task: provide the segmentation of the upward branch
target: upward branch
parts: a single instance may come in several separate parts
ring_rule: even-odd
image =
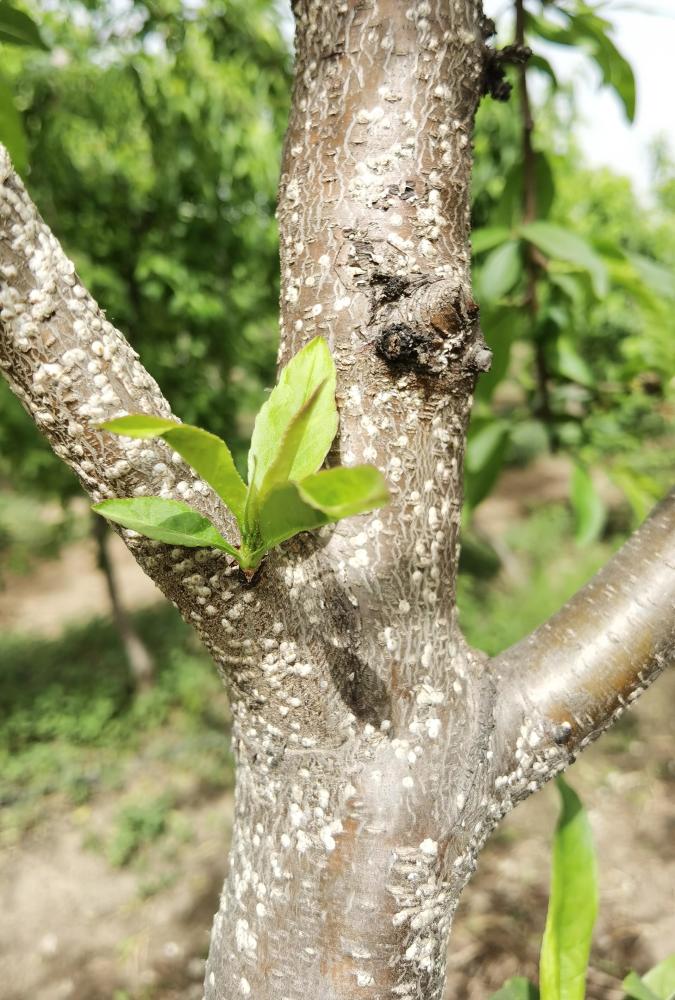
[[[526,303],[530,316],[534,341],[535,371],[539,397],[539,413],[545,427],[551,449],[555,450],[557,437],[552,411],[549,387],[549,374],[546,353],[546,346],[541,336],[537,335],[539,304],[537,293],[537,282],[540,272],[541,255],[529,242],[525,247],[526,279]],[[527,77],[527,60],[521,60],[518,66],[521,128],[523,193],[523,222],[527,224],[537,220],[537,192],[536,155],[533,142],[534,120]],[[525,13],[524,0],[515,0],[515,48],[520,51],[525,51]]]
[[[186,500],[223,527],[227,514],[217,498],[162,441],[129,441],[98,433],[95,424],[124,413],[137,412],[170,418],[170,406],[123,336],[109,321],[79,280],[73,264],[41,217],[11,165],[7,151],[0,144],[0,370],[57,455],[74,470],[88,495],[96,502],[111,497],[154,495]],[[124,537],[146,570],[187,613],[192,602],[176,595],[166,553],[149,543]]]
[[[504,749],[503,766],[507,767],[516,755],[521,764],[521,784],[524,790],[531,780],[538,784],[543,773],[537,766],[544,759],[567,762],[612,723],[675,658],[675,490],[656,509],[611,561],[550,620],[492,661],[501,683],[501,738]],[[536,752],[518,753],[524,732],[537,732]]]

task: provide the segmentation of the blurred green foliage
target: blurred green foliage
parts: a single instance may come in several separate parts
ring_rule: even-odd
[[[27,184],[43,215],[75,259],[83,279],[110,317],[128,336],[182,418],[228,438],[241,459],[264,386],[272,382],[277,335],[278,263],[274,214],[281,142],[289,104],[290,54],[277,26],[274,9],[262,0],[210,0],[197,6],[158,2],[117,5],[60,0],[47,11],[33,10],[51,47],[51,55],[14,54],[12,85],[24,119],[31,163]],[[72,475],[52,461],[19,408],[3,388],[0,399],[0,469],[16,484],[62,494],[75,486]]]
[[[62,545],[80,536],[84,527],[84,522],[75,518],[72,511],[62,509],[53,504],[47,505],[30,496],[21,495],[8,491],[0,491],[0,589],[5,582],[8,574],[21,574],[33,569],[39,560],[56,556]]]
[[[524,120],[518,103],[523,85],[516,71],[509,71],[515,85],[512,103],[507,109],[484,100],[478,113],[474,178],[474,227],[475,281],[482,307],[482,325],[494,355],[493,370],[479,382],[467,456],[467,498],[473,508],[491,492],[503,467],[549,449],[569,453],[576,465],[571,497],[580,544],[599,535],[605,520],[591,472],[601,467],[623,492],[637,521],[667,489],[675,451],[673,424],[675,353],[675,267],[674,164],[665,147],[655,150],[651,198],[637,198],[629,180],[607,168],[587,169],[574,137],[574,122],[581,113],[572,85],[561,86],[545,57],[555,45],[576,46],[597,64],[602,82],[615,91],[629,120],[635,111],[635,82],[630,68],[613,43],[611,24],[586,0],[526,1],[526,40],[535,52],[526,74],[530,94],[535,93],[533,137],[535,210],[525,224]],[[514,40],[513,18],[500,22],[500,43]]]
[[[172,0],[127,0],[119,6],[103,0],[56,0],[47,8],[28,0],[25,7],[39,26],[41,48],[2,42],[5,78],[24,122],[30,192],[76,262],[86,284],[130,339],[182,418],[228,438],[241,467],[253,417],[273,376],[277,322],[278,266],[274,207],[282,137],[289,103],[291,57],[278,6],[270,0],[208,0],[198,5]],[[611,23],[587,0],[526,0],[526,40],[535,51],[526,74],[534,100],[535,216],[525,220],[523,150],[518,71],[510,68],[515,93],[507,106],[485,99],[479,110],[475,136],[474,223],[475,279],[486,337],[494,353],[493,370],[479,381],[467,455],[466,494],[471,511],[493,490],[504,465],[524,462],[549,449],[570,454],[576,469],[571,498],[581,544],[602,532],[606,519],[596,491],[597,470],[602,469],[623,492],[637,521],[665,490],[675,448],[672,426],[675,359],[675,166],[665,145],[655,150],[651,198],[637,197],[628,180],[611,170],[587,168],[575,142],[573,125],[580,113],[573,85],[559,83],[548,59],[554,47],[576,47],[596,64],[601,82],[615,93],[630,120],[636,101],[634,74],[612,40]],[[76,488],[73,477],[51,454],[7,390],[0,386],[0,475],[17,487],[64,497]],[[496,45],[514,40],[513,16],[504,15]]]
[[[491,655],[495,655],[527,634],[556,612],[607,560],[623,539],[622,533],[614,533],[609,540],[591,542],[578,552],[570,543],[574,528],[573,516],[568,508],[559,504],[547,504],[530,514],[526,520],[514,520],[500,540],[512,563],[508,571],[496,576],[497,564],[492,573],[480,574],[480,567],[469,567],[470,572],[460,573],[457,598],[462,629],[469,643]]]

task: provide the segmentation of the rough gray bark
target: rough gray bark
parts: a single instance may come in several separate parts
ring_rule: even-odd
[[[289,543],[268,558],[251,584],[220,553],[174,549],[121,532],[142,566],[195,627],[223,673],[233,707],[237,795],[230,871],[213,927],[205,988],[207,1000],[315,1000],[441,998],[451,917],[486,836],[510,807],[565,766],[672,659],[675,645],[675,499],[666,502],[616,559],[548,624],[494,662],[467,647],[456,622],[455,591],[464,442],[474,380],[488,361],[470,288],[468,236],[471,131],[485,66],[484,22],[478,0],[320,2],[297,0],[297,77],[282,170],[279,216],[282,246],[282,361],[318,332],[329,340],[337,365],[341,424],[332,460],[375,463],[389,479],[393,498],[389,508]],[[0,161],[0,367],[58,454],[73,467],[92,498],[152,494],[185,498],[231,533],[234,527],[212,492],[161,442],[127,441],[94,431],[93,422],[127,412],[169,413],[168,405],[121,335],[104,319],[33,206],[5,156]]]

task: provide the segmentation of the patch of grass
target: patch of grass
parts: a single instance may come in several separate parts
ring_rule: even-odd
[[[532,513],[526,521],[516,522],[501,540],[509,554],[512,565],[505,567],[499,575],[487,580],[461,572],[458,583],[458,603],[461,627],[469,643],[493,656],[516,642],[556,612],[574,592],[586,583],[620,545],[624,538],[617,536],[579,548],[574,541],[571,513],[562,505],[547,505]]]
[[[126,806],[118,815],[115,825],[115,829],[106,849],[107,858],[114,867],[121,867],[127,865],[143,847],[157,840],[166,832],[170,815],[173,808],[173,801],[170,795],[164,794],[149,801],[140,801]]]
[[[45,797],[59,794],[67,804],[79,806],[93,796],[125,784],[127,771],[142,757],[161,762],[170,785],[173,776],[187,774],[207,791],[229,787],[234,779],[229,743],[229,712],[224,688],[208,655],[201,650],[193,634],[170,606],[164,605],[135,615],[136,625],[155,658],[157,673],[154,688],[139,695],[134,690],[122,650],[112,624],[100,619],[69,629],[58,639],[0,636],[0,768],[2,775],[0,834],[11,841],[41,818]]]

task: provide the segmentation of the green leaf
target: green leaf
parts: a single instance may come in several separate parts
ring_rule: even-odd
[[[627,257],[644,283],[652,290],[661,296],[669,298],[675,297],[675,275],[672,270],[645,256],[628,252]]]
[[[532,14],[527,14],[526,21],[528,31],[532,31],[549,42],[566,46],[581,47],[597,63],[604,84],[614,89],[622,103],[628,120],[632,122],[635,116],[636,96],[635,78],[631,66],[617,48],[608,33],[612,25],[606,20],[597,16],[592,10],[587,9],[575,14],[560,10],[568,19],[567,25],[559,25]]]
[[[648,972],[643,978],[644,981],[647,985],[658,998],[658,1000],[671,1000],[675,994],[675,953],[660,963]]]
[[[556,44],[568,46],[575,46],[577,42],[573,32],[566,26],[556,24],[540,16],[526,12],[526,27],[528,32],[532,32],[547,41]]]
[[[96,426],[101,430],[106,430],[121,436],[144,439],[148,439],[160,436],[166,431],[174,429],[180,425],[177,421],[145,414],[131,414],[100,423]]]
[[[479,292],[480,299],[490,303],[496,301],[510,291],[519,279],[522,272],[522,262],[519,242],[514,240],[508,240],[489,253],[484,262],[480,273]]]
[[[379,471],[371,466],[340,467],[321,471],[297,483],[287,482],[274,487],[261,502],[259,523],[264,547],[268,549],[302,531],[308,530],[352,516],[368,512],[384,505],[389,501],[389,493],[385,480]]]
[[[529,68],[537,69],[549,78],[554,88],[558,88],[558,82],[557,77],[549,60],[543,57],[539,54],[533,53],[528,60],[527,67]]]
[[[139,414],[125,416],[100,424],[100,428],[124,436],[146,439],[161,437],[214,489],[232,511],[241,529],[246,499],[246,486],[236,469],[229,449],[223,440],[203,429],[152,416]]]
[[[497,479],[504,463],[510,432],[510,426],[506,420],[491,420],[487,423],[470,428],[466,451],[464,489],[467,504],[473,509],[488,495]]]
[[[210,521],[183,502],[155,497],[140,497],[138,498],[105,500],[91,507],[96,513],[125,528],[133,530],[147,537],[173,545],[191,547],[212,547],[220,549],[240,560],[239,552],[223,538]]]
[[[556,370],[566,378],[579,384],[591,388],[595,386],[595,380],[592,370],[584,359],[578,352],[572,341],[568,337],[559,336],[556,343]]]
[[[247,489],[236,468],[228,447],[222,439],[204,430],[188,425],[181,425],[161,435],[169,444],[216,492],[231,510],[240,526],[243,522],[243,514]]]
[[[627,997],[633,1000],[659,1000],[659,998],[645,983],[635,972],[630,972],[623,981],[623,987]]]
[[[589,272],[597,295],[601,297],[606,294],[608,285],[606,266],[587,241],[576,234],[556,224],[543,221],[537,221],[521,225],[520,234],[550,258],[569,262]]]
[[[27,140],[21,116],[15,106],[12,92],[4,79],[0,76],[0,142],[6,146],[16,170],[20,172],[24,171],[27,165],[28,157]]]
[[[48,51],[48,47],[42,38],[38,27],[31,17],[22,11],[15,8],[5,0],[0,0],[0,42],[39,48]]]
[[[309,505],[337,520],[370,511],[386,504],[390,498],[388,489],[383,476],[375,467],[367,465],[348,467],[339,467],[322,471],[304,479],[297,484],[300,496]]]
[[[572,473],[570,498],[575,517],[576,524],[575,539],[578,545],[586,545],[597,539],[603,529],[606,518],[606,510],[603,502],[588,471],[583,466],[576,464]]]
[[[634,122],[636,106],[636,83],[632,68],[607,33],[608,22],[589,12],[578,15],[569,15],[575,32],[587,41],[587,46],[592,57],[600,69],[604,84],[614,90],[623,105],[626,116],[630,122]]]
[[[504,985],[497,993],[493,994],[490,1000],[539,1000],[539,992],[536,986],[525,978],[517,977],[508,980]]]
[[[507,227],[501,226],[483,227],[472,230],[471,235],[472,254],[476,255],[492,249],[504,243],[510,239],[511,232]]]
[[[259,483],[258,489],[261,498],[276,485],[286,482],[293,478],[292,474],[297,465],[299,452],[305,445],[315,425],[315,412],[320,400],[325,384],[324,380],[316,388],[300,409],[291,419],[282,438],[278,443],[278,448],[276,456]]]
[[[293,461],[288,471],[288,478],[294,480],[302,479],[318,470],[326,456],[337,431],[338,419],[335,397],[335,367],[326,341],[318,336],[298,353],[282,371],[278,382],[256,417],[249,454],[249,482],[257,491],[278,458],[290,426],[303,408],[318,390],[317,398],[312,408],[312,421],[304,427],[304,431],[294,448]]]
[[[286,482],[270,491],[261,504],[258,523],[261,538],[259,555],[297,534],[303,531],[313,530],[331,522],[329,516],[306,503],[301,497],[296,483]]]
[[[593,929],[597,911],[597,878],[595,853],[591,831],[587,816],[578,797],[563,779],[559,778],[557,783],[561,798],[561,811],[554,840],[551,891],[540,962],[540,988],[541,1000],[584,1000],[586,973]]]

